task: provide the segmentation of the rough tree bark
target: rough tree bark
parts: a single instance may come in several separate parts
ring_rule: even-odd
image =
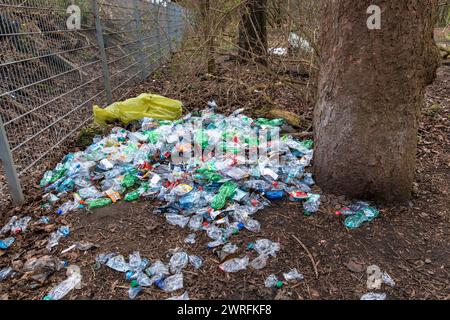
[[[267,0],[247,0],[242,9],[241,20],[239,26],[239,45],[240,49],[239,56],[245,61],[250,59],[254,59],[260,62],[264,63],[267,52]]]
[[[203,27],[203,34],[205,39],[206,51],[207,67],[208,73],[213,74],[216,72],[216,65],[214,55],[214,49],[215,45],[214,36],[211,32],[212,25],[211,24],[210,0],[201,0],[200,5],[200,11],[202,19]]]
[[[433,81],[438,62],[436,48],[433,41],[433,30],[436,7],[436,0],[403,0],[399,1],[385,0],[336,0],[326,1],[322,18],[321,53],[321,66],[318,88],[318,100],[314,113],[315,158],[314,165],[317,183],[327,192],[361,198],[382,200],[390,202],[410,199],[414,176],[419,114],[424,101],[424,88]],[[373,4],[381,7],[381,30],[368,30],[366,22],[369,16],[365,11]]]

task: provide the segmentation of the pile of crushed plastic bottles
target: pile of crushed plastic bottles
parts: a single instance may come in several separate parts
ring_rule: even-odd
[[[267,129],[272,138],[284,122],[280,119],[270,120],[261,118],[254,120],[237,111],[227,117],[213,112],[215,104],[211,103],[199,116],[188,115],[177,121],[162,121],[146,118],[141,120],[139,130],[133,132],[117,127],[112,129],[111,134],[105,137],[95,137],[93,144],[83,151],[69,154],[51,171],[46,172],[40,183],[45,190],[48,204],[57,208],[56,213],[61,215],[83,207],[93,209],[109,205],[118,201],[134,201],[138,199],[163,201],[164,205],[155,209],[155,213],[164,214],[168,223],[197,230],[205,230],[211,239],[210,248],[225,244],[231,235],[244,228],[257,233],[260,228],[259,222],[252,217],[254,213],[269,205],[271,201],[287,197],[292,201],[303,201],[305,214],[317,212],[320,202],[320,195],[311,192],[311,187],[314,183],[311,174],[304,171],[313,157],[312,140],[299,141],[287,135],[277,140],[268,137],[267,152],[260,156],[252,163],[245,161],[245,153],[239,151],[260,147],[260,131]],[[220,155],[210,151],[206,160],[203,152],[201,157],[191,157],[179,164],[172,162],[172,156],[181,154],[188,148],[184,139],[190,135],[203,151],[213,147],[225,150]],[[60,198],[73,193],[73,199],[58,205]],[[201,122],[200,128],[195,128],[195,124]]]

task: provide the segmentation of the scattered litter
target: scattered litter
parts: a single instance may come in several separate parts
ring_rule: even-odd
[[[17,216],[13,216],[5,226],[0,230],[0,234],[6,234],[9,232],[12,234],[17,234],[26,231],[28,224],[31,220],[31,217],[27,216],[18,220]]]
[[[370,292],[363,295],[362,295],[360,300],[386,300],[387,296],[385,293],[378,293]]]
[[[276,242],[273,242],[267,239],[260,239],[255,242],[254,249],[261,255],[265,255],[269,256],[276,257],[276,251],[277,253],[280,249],[280,244]]]
[[[6,267],[2,269],[0,269],[0,281],[2,281],[13,275],[14,273],[13,269],[10,267]]]
[[[51,251],[53,247],[57,246],[59,244],[59,240],[63,237],[68,237],[70,233],[70,228],[67,226],[61,226],[59,229],[51,234],[50,235],[49,240],[48,240],[46,248],[49,251]]]
[[[14,243],[15,239],[14,237],[10,237],[6,238],[2,240],[0,240],[0,249],[5,250],[8,248]]]
[[[368,276],[367,281],[367,289],[372,290],[377,290],[381,289],[382,281],[382,274],[380,268],[376,265],[372,265],[367,267],[367,271],[366,272]]]
[[[279,47],[275,48],[269,48],[267,53],[279,56],[283,56],[287,55],[287,50],[286,48]]]
[[[77,242],[61,252],[61,254],[63,254],[76,248],[77,249],[82,251],[86,251],[91,249],[92,248],[98,247],[98,246],[92,243],[85,241],[79,241],[81,242]]]
[[[116,256],[109,258],[106,263],[107,266],[112,269],[121,272],[126,272],[131,269],[128,263],[126,263],[125,258],[121,255],[116,255]]]
[[[189,255],[189,262],[195,269],[199,269],[202,266],[203,262],[202,258],[199,257],[194,255]]]
[[[395,287],[395,282],[392,278],[387,272],[383,272],[382,275],[382,280],[384,284],[386,284],[391,287]]]
[[[191,244],[195,244],[196,242],[195,237],[196,239],[196,235],[197,234],[193,233],[191,234],[190,234],[185,238],[184,243]]]
[[[72,273],[67,279],[63,281],[51,290],[44,298],[44,300],[59,300],[63,298],[71,291],[75,288],[81,285],[81,283],[82,277],[80,273]]]
[[[158,287],[166,292],[172,292],[183,288],[183,275],[182,273],[178,273],[174,275],[173,275],[162,280],[158,280],[155,282]]]
[[[361,201],[357,201],[352,204],[336,212],[336,215],[346,217],[344,223],[345,226],[350,229],[354,229],[359,227],[365,222],[369,222],[379,216],[379,210],[371,206],[366,202]]]
[[[222,263],[219,267],[222,271],[227,272],[236,272],[241,271],[246,269],[249,263],[249,258],[250,257],[246,256],[243,258],[234,258],[226,261]]]
[[[283,273],[283,276],[286,281],[294,281],[303,280],[304,278],[304,277],[301,273],[300,274],[296,268],[292,268],[288,273]]]
[[[178,273],[179,272],[186,267],[189,261],[189,257],[187,253],[183,252],[176,252],[171,258],[169,262],[169,269],[172,274]]]
[[[250,262],[250,265],[253,269],[258,270],[265,268],[267,264],[268,256],[264,254],[262,254],[257,257]]]
[[[219,257],[221,261],[225,260],[225,258],[234,253],[238,250],[238,248],[235,244],[231,243],[227,243],[222,247],[221,251],[218,252]]]
[[[275,288],[273,287],[280,288],[281,288],[283,284],[282,281],[279,280],[275,274],[272,274],[268,276],[265,281],[265,287],[270,288]]]
[[[189,296],[187,291],[185,292],[181,295],[180,296],[176,296],[166,299],[167,300],[189,300]]]

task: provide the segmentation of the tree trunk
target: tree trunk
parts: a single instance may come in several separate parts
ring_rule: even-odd
[[[321,48],[321,65],[318,88],[318,100],[314,113],[315,158],[314,167],[317,182],[324,191],[359,198],[382,200],[390,202],[410,199],[414,177],[418,127],[418,119],[424,100],[424,88],[433,81],[438,62],[436,48],[433,41],[433,30],[436,7],[436,0],[418,0],[385,1],[363,0],[336,0],[326,2],[322,23]],[[369,30],[366,23],[369,16],[366,11],[371,4],[378,4],[381,8],[381,30]]]
[[[203,32],[205,39],[206,52],[207,66],[208,73],[213,74],[216,72],[216,65],[214,55],[214,49],[215,45],[214,36],[211,32],[211,21],[210,4],[210,0],[201,0],[200,6],[200,10],[202,18],[203,28]]]
[[[267,0],[248,0],[244,6],[239,27],[239,45],[240,49],[239,56],[246,61],[252,59],[263,63],[266,61],[267,47]]]

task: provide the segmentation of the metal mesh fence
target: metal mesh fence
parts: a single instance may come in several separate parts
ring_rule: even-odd
[[[144,79],[170,56],[170,52],[177,50],[187,25],[187,11],[178,5],[161,1],[139,0],[0,0],[0,114],[4,129],[0,139],[0,192],[0,198],[7,201],[10,196],[6,176],[10,177],[9,185],[14,191],[15,170],[22,186],[32,186],[48,167],[61,158],[78,133],[92,118],[92,105],[104,106],[126,97],[136,84]],[[74,4],[80,8],[80,28],[70,29],[67,22],[74,10],[67,7]],[[21,199],[17,191],[12,193],[14,200]],[[15,165],[9,166],[9,153]]]

